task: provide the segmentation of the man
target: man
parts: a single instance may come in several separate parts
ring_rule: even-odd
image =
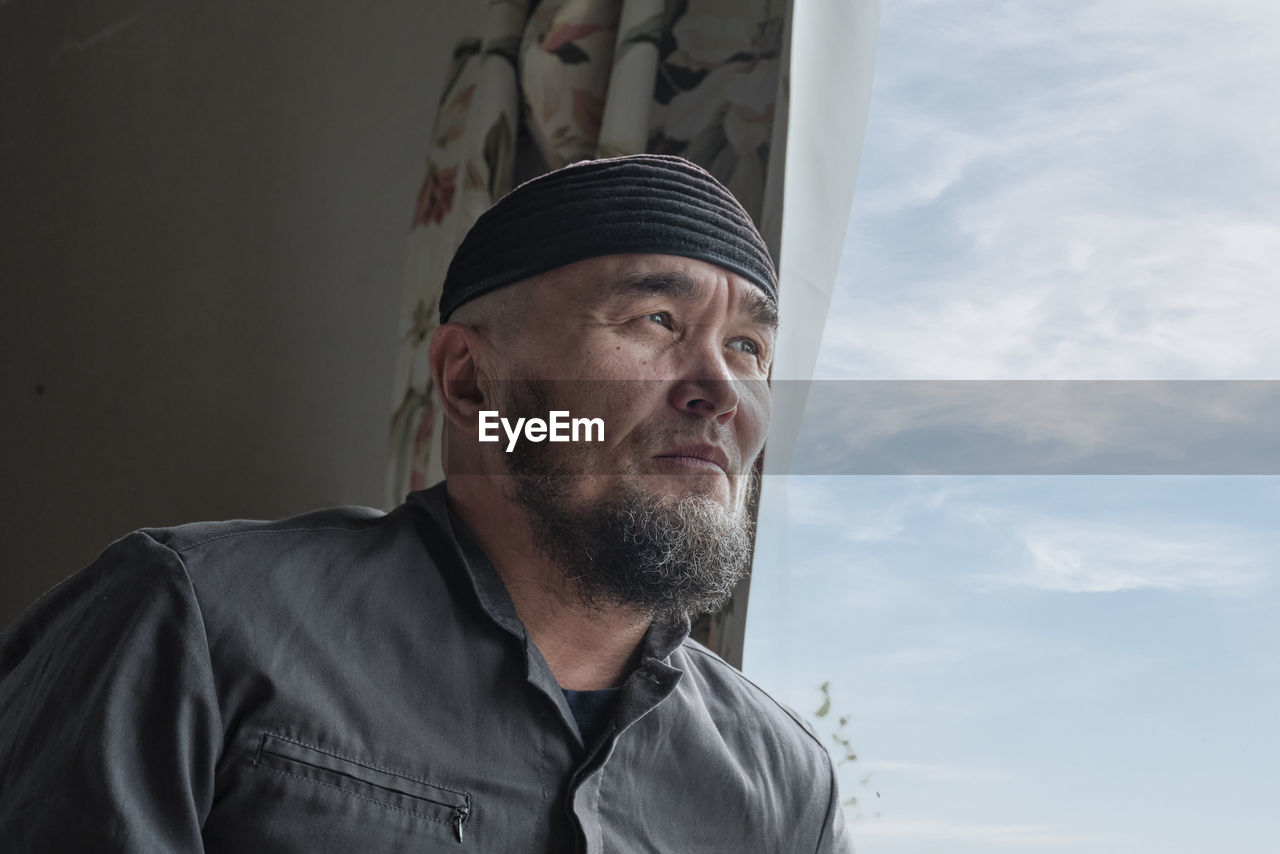
[[[0,849],[7,851],[148,851],[823,852],[848,850],[831,761],[806,725],[687,636],[690,618],[722,603],[749,562],[748,493],[769,418],[768,376],[776,328],[776,274],[758,233],[734,198],[707,173],[677,158],[641,156],[576,164],[520,186],[481,218],[460,247],[447,276],[430,361],[445,414],[445,484],[417,493],[390,514],[348,507],[274,523],[212,523],[136,532],[38,602],[5,634],[0,649]],[[558,412],[603,423],[603,433],[553,443],[545,428]],[[486,429],[496,419],[507,425],[496,442]]]

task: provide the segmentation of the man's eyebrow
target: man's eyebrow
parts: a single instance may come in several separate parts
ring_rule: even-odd
[[[779,324],[779,316],[776,304],[761,293],[757,292],[744,299],[744,306],[747,313],[751,318],[753,322],[772,331],[776,331]]]
[[[615,289],[615,294],[620,297],[627,297],[645,295],[663,295],[678,299],[686,300],[694,298],[699,290],[699,285],[690,277],[681,273],[669,272],[657,272],[659,273],[637,274],[624,277],[618,283]]]
[[[669,272],[632,275],[622,278],[615,287],[615,296],[619,298],[646,295],[664,295],[676,299],[686,300],[695,298],[703,286],[690,277],[681,273]],[[744,298],[743,307],[753,322],[770,330],[776,330],[780,321],[775,303],[762,294],[755,291]]]

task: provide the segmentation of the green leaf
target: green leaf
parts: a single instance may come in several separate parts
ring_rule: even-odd
[[[816,717],[824,717],[830,712],[831,701],[828,695],[824,700],[819,709],[814,713]]]

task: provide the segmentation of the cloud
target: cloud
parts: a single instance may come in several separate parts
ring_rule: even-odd
[[[981,843],[997,845],[1048,846],[1077,846],[1118,842],[1121,838],[1113,834],[1085,833],[1066,831],[1047,824],[980,824],[928,819],[878,819],[858,822],[853,828],[855,838],[911,839],[936,841]]]
[[[1280,378],[1280,295],[1273,285],[1280,258],[1280,163],[1271,153],[1280,128],[1270,83],[1280,75],[1280,5],[1258,2],[1120,0],[1110,3],[899,3],[886,7],[876,82],[847,258],[825,334],[818,376],[858,378]]]
[[[787,479],[788,523],[806,550],[789,566],[792,577],[804,577],[804,584],[837,585],[839,607],[863,609],[882,616],[909,603],[916,617],[952,601],[962,591],[983,593],[1018,588],[1071,593],[1098,593],[1143,590],[1235,596],[1264,589],[1272,578],[1280,543],[1268,523],[1276,497],[1275,478],[1193,477],[917,477],[794,477]],[[927,668],[992,649],[1002,642],[988,637],[955,635],[953,626],[946,635],[916,635],[876,649],[874,665]]]
[[[948,645],[908,647],[876,652],[861,659],[860,664],[867,668],[878,668],[897,673],[903,673],[909,671],[938,671],[955,666],[959,662],[966,660],[983,647],[991,647],[990,642],[984,643],[974,640],[965,645],[957,642]]]
[[[1147,531],[1105,523],[1057,520],[1029,524],[1020,533],[1029,560],[1016,570],[997,579],[1005,584],[1062,592],[1090,593],[1148,589],[1170,591],[1240,592],[1252,588],[1263,576],[1264,557],[1236,529],[1192,523],[1181,525],[1178,531]]]
[[[818,477],[788,477],[776,483],[786,491],[787,519],[793,524],[826,532],[835,532],[839,538],[852,542],[867,542],[890,541],[897,539],[904,531],[910,502],[900,497],[874,506],[855,504],[830,479]]]
[[[1280,474],[1280,383],[1196,381],[1134,382],[1018,381],[814,381],[788,471],[797,474]]]
[[[1012,776],[1009,772],[1004,770],[898,760],[891,760],[862,757],[860,761],[864,769],[871,773],[890,773],[930,782],[952,782],[968,784],[999,783],[1008,781]]]
[[[820,531],[852,543],[894,542],[902,539],[908,528],[922,512],[936,509],[951,499],[963,487],[938,480],[907,477],[893,485],[892,489],[876,489],[873,500],[861,498],[857,491],[849,491],[855,484],[821,476],[789,476],[767,480],[766,488],[785,491],[788,523],[805,529]]]

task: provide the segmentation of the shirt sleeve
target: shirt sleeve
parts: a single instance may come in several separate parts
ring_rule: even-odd
[[[214,771],[221,744],[221,724],[204,625],[192,585],[180,557],[145,533],[135,533],[115,543],[94,563],[47,593],[0,636],[0,851],[202,852],[201,827],[212,803]]]
[[[830,794],[826,819],[815,854],[854,854],[854,846],[845,821],[834,765],[828,756],[828,766],[830,770]]]

